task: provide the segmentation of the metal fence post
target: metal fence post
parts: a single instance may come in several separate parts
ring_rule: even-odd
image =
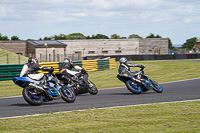
[[[20,65],[20,54],[18,54],[18,62]]]
[[[9,54],[7,54],[7,64],[9,64]]]

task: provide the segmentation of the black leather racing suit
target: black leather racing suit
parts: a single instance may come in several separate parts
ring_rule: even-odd
[[[70,75],[72,77],[72,81],[73,80],[79,81],[77,79],[80,75],[80,73],[74,74],[72,73],[75,71],[71,71],[73,67],[74,68],[78,70],[84,70],[80,67],[75,65],[71,62],[72,63],[68,62],[68,63],[63,62],[61,66],[61,71],[59,72],[65,75]],[[68,76],[65,76],[61,78],[64,78],[66,83],[67,83],[71,80]]]
[[[34,74],[37,70],[50,71],[50,68],[46,67],[41,67],[39,64],[35,63],[26,63],[25,65],[29,66],[28,67],[28,68],[23,76],[24,77],[26,77],[30,74]]]
[[[135,72],[136,74],[137,72],[130,71],[130,67],[141,67],[144,65],[137,64],[135,63],[131,63],[127,61],[126,63],[120,63],[119,69],[118,70],[119,74],[128,74],[130,76],[134,76]]]
[[[24,71],[23,75],[19,74],[23,77],[27,77],[29,74],[35,74],[37,70],[50,71],[51,71],[51,68],[45,67],[41,67],[39,64],[35,63],[27,63],[23,66],[26,66],[26,70]],[[46,80],[47,80],[47,77],[45,76],[40,80],[40,84],[43,85],[44,85]]]

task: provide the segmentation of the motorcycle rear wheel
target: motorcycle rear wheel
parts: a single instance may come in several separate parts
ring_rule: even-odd
[[[42,104],[43,100],[43,96],[40,94],[38,94],[38,91],[34,88],[30,86],[28,86],[24,88],[22,92],[23,97],[26,101],[27,102],[31,105],[36,106],[38,106]]]
[[[132,80],[128,80],[127,82],[126,80],[126,86],[130,92],[134,93],[135,94],[141,94],[142,90],[140,86],[135,84]]]

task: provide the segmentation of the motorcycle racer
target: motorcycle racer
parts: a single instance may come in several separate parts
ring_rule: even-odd
[[[53,66],[52,68],[45,67],[41,67],[38,63],[38,61],[36,57],[31,57],[28,59],[28,63],[24,64],[24,65],[20,74],[20,77],[26,77],[30,75],[31,74],[35,74],[37,70],[48,71],[52,71],[54,70]],[[47,80],[45,76],[42,75],[40,76],[43,76],[43,77],[40,82],[40,86],[44,85],[45,84],[45,80]],[[39,76],[41,75],[37,75]]]
[[[123,58],[120,58],[120,65],[118,70],[119,74],[128,74],[128,75],[133,77],[133,79],[132,80],[137,82],[140,83],[141,82],[137,77],[136,79],[137,73],[137,71],[130,71],[130,67],[136,67],[145,68],[145,66],[139,64],[128,62],[126,58],[125,57],[121,57]]]
[[[86,70],[82,68],[73,64],[70,58],[65,58],[64,61],[61,66],[61,70],[60,73],[67,74],[71,75],[73,80],[77,80],[77,79],[80,75],[80,73],[75,71],[72,71],[72,68],[76,68],[74,69],[81,71],[81,73],[87,72],[85,71]],[[71,80],[65,76],[64,78],[65,78],[67,82]]]
[[[31,57],[28,59],[28,63],[24,64],[23,68],[20,74],[20,77],[25,77],[29,75],[29,74],[33,74],[38,70],[49,71],[53,70],[53,68],[43,67],[41,67],[38,63],[38,61],[36,57]]]

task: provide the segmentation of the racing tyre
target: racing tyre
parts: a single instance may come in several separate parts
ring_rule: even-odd
[[[43,100],[43,95],[42,97],[41,93],[37,92],[39,91],[34,88],[30,86],[28,86],[24,88],[22,92],[23,97],[26,101],[27,102],[31,105],[36,106],[38,106],[42,104]]]
[[[161,87],[162,86],[157,83],[158,82],[152,81],[152,84],[153,90],[157,92],[158,93],[162,93],[163,92],[163,88]]]
[[[134,82],[130,80],[129,80],[127,81],[126,82],[126,86],[128,89],[130,91],[135,94],[141,94],[142,90],[141,87]]]
[[[73,103],[74,102],[76,98],[74,92],[70,89],[66,88],[68,87],[64,87],[60,89],[61,98],[65,101],[69,103]]]
[[[88,92],[92,95],[96,95],[98,92],[98,90],[96,86],[93,82],[89,81],[88,83],[89,87],[88,88]]]

